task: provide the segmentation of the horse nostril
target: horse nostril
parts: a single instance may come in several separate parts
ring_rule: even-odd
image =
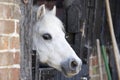
[[[77,61],[73,60],[72,62],[71,60],[71,68],[76,68],[78,65]]]

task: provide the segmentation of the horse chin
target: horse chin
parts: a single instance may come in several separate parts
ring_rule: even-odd
[[[70,78],[76,75],[77,74],[79,73],[71,73],[63,72],[64,76],[68,78]]]
[[[70,78],[78,74],[80,72],[78,71],[79,72],[68,71],[68,72],[64,69],[62,69],[62,72],[65,77]]]
[[[65,77],[70,78],[74,76],[79,73],[79,71],[75,72],[77,71],[73,72],[75,71],[67,71],[63,68],[60,68],[58,65],[57,67],[49,65],[50,66],[53,68],[54,68],[59,71],[62,72]]]

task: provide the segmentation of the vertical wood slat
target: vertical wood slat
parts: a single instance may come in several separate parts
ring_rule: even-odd
[[[21,74],[20,78],[22,78],[19,80],[32,80],[32,68],[31,64],[32,62],[31,58],[32,50],[32,24],[33,26],[32,21],[32,17],[31,19],[32,12],[32,8],[31,10],[33,2],[32,0],[23,0],[25,1],[21,0],[20,6],[22,15],[20,23],[20,44],[21,48],[20,46],[21,51],[20,49],[21,53],[21,62],[20,66],[21,68],[20,70]]]

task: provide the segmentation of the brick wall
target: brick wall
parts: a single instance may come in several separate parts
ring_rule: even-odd
[[[20,64],[19,66],[20,61],[19,54],[20,56],[19,41],[19,28],[18,24],[19,24],[20,11],[19,6],[17,1],[13,0],[0,0],[0,80],[19,80],[19,74]]]
[[[105,66],[102,58],[102,64],[100,67],[98,63],[98,58],[97,54],[95,55],[91,55],[89,59],[89,68],[90,80],[100,80],[100,75],[99,68],[101,67],[102,69],[102,71],[103,75],[102,73],[103,80],[108,80],[107,75],[105,68]]]

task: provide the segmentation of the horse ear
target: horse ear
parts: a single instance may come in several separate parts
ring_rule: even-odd
[[[51,11],[52,14],[55,15],[56,15],[56,7],[55,5]]]
[[[37,21],[41,16],[45,15],[46,11],[45,10],[45,5],[44,4],[40,6],[37,11]]]

